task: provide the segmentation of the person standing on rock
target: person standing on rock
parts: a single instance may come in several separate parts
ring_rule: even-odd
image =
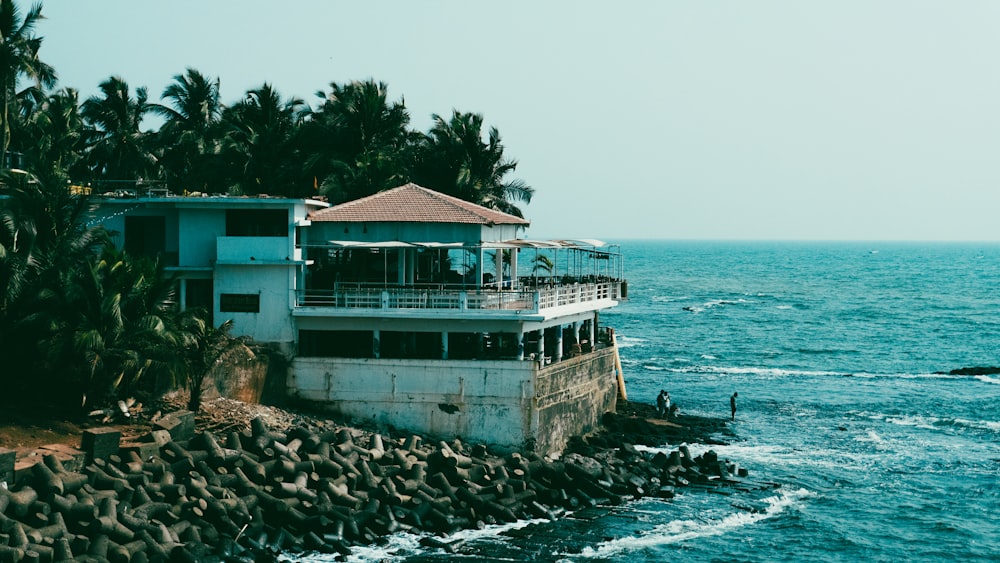
[[[661,390],[656,400],[657,416],[660,418],[665,418],[667,411],[667,405],[665,397],[666,392],[665,390]]]
[[[731,420],[735,421],[735,416],[737,408],[736,404],[738,392],[734,392],[730,398],[731,412]]]

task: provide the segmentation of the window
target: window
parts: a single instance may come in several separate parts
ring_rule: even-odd
[[[299,330],[299,355],[305,357],[331,357],[354,358],[373,358],[373,331],[337,331]]]
[[[129,255],[154,257],[166,251],[166,235],[165,216],[126,216],[125,220],[124,249]]]
[[[289,224],[288,210],[283,209],[253,209],[249,210],[226,210],[226,236],[282,237],[288,236]]]
[[[228,294],[224,293],[220,295],[220,312],[227,312],[260,313],[260,298],[259,294]]]

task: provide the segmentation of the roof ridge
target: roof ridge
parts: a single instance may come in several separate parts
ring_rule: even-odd
[[[421,186],[412,182],[354,200],[336,205],[310,214],[311,219],[321,221],[372,222],[422,222],[492,224],[531,224],[526,219]]]

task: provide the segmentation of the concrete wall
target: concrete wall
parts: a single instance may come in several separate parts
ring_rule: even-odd
[[[189,267],[210,267],[216,259],[216,237],[225,235],[225,209],[205,209],[193,208],[180,210],[179,217],[178,243],[180,251],[179,265]]]
[[[216,265],[213,289],[215,306],[214,317],[216,326],[231,318],[234,323],[232,334],[237,335],[250,335],[258,342],[270,342],[284,345],[289,348],[296,336],[293,327],[293,319],[290,314],[292,281],[294,277],[293,267],[282,265]],[[223,293],[246,294],[260,294],[260,313],[222,312],[220,308],[220,297]]]
[[[520,446],[530,438],[531,425],[532,383],[534,363],[525,361],[470,361],[321,358],[294,358],[290,372],[289,395],[295,398],[312,402],[329,411],[358,421],[397,428],[444,438],[461,437],[472,441]]]
[[[614,348],[604,348],[590,353],[550,365],[539,371],[535,386],[537,401],[537,435],[536,452],[562,451],[571,435],[587,435],[597,430],[602,416],[607,412],[615,412],[617,399],[617,381],[614,370]]]
[[[570,437],[595,431],[603,413],[615,410],[616,390],[613,369],[613,349],[596,352],[539,370],[537,363],[530,361],[483,361],[316,358],[295,358],[292,362],[288,384],[290,396],[356,421],[394,427],[441,438],[459,437],[464,440],[516,448],[530,447],[542,455],[561,451]]]

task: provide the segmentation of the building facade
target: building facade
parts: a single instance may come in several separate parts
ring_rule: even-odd
[[[333,207],[321,201],[256,197],[102,197],[95,219],[114,233],[118,245],[131,253],[159,255],[178,280],[181,306],[210,310],[215,324],[232,318],[235,333],[273,344],[291,359],[286,391],[294,398],[356,421],[449,437],[551,453],[560,450],[571,435],[594,431],[602,414],[614,410],[618,391],[614,343],[609,328],[599,325],[599,311],[615,306],[626,295],[621,256],[617,249],[593,240],[536,241],[523,238],[528,221],[411,184]]]

